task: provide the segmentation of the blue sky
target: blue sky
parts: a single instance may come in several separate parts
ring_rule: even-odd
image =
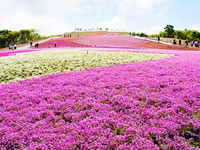
[[[59,34],[72,31],[76,28],[80,28],[85,29],[101,27],[115,30],[126,31],[145,32],[149,34],[157,33],[163,29],[168,23],[174,25],[175,29],[191,29],[200,31],[200,20],[198,15],[200,14],[200,0],[130,0],[33,0],[0,0],[0,30],[3,29],[18,30],[26,28],[35,28],[40,34],[44,35]]]

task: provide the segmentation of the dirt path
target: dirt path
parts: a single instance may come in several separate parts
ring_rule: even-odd
[[[133,47],[136,48],[142,48],[155,49],[159,49],[174,50],[187,50],[200,51],[200,49],[199,48],[191,47],[190,44],[186,47],[185,48],[185,43],[182,42],[182,45],[175,44],[177,45],[171,44],[173,43],[169,40],[165,39],[160,39],[160,41],[158,44],[158,40],[155,38],[150,38],[138,37],[136,36],[135,38],[141,39],[149,41],[149,42],[143,44],[138,46]]]

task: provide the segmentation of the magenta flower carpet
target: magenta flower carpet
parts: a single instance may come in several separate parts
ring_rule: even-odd
[[[36,50],[30,49],[32,50],[22,50],[8,51],[4,51],[0,52],[0,57],[10,56],[14,55],[18,53],[22,53],[29,52],[38,51]]]
[[[131,48],[131,47],[143,45],[143,44],[149,42],[141,39],[137,39],[131,36],[126,35],[114,34],[106,34],[104,35],[94,36],[81,39],[74,41],[77,43],[81,44],[90,45],[98,47],[116,47]]]
[[[57,40],[52,40],[39,44],[39,48],[55,48],[55,45],[56,43],[56,47],[88,47],[88,45],[76,43],[72,41]]]
[[[199,52],[183,52],[167,51],[167,53],[177,54],[175,57],[158,60],[121,65],[116,65],[108,67],[91,68],[84,71],[77,71],[69,73],[50,75],[45,76],[12,83],[0,86],[0,149],[105,149],[156,149],[154,150],[165,149],[176,150],[191,149],[196,150],[200,149],[200,69]],[[147,52],[156,52],[153,50],[143,50]],[[158,52],[165,53],[165,51],[155,51]]]

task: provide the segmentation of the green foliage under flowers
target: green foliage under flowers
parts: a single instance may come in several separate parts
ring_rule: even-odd
[[[46,51],[34,52],[24,53],[18,54],[14,56],[2,57],[0,59],[0,84],[7,83],[13,81],[17,81],[25,79],[32,77],[37,77],[43,75],[53,74],[58,73],[75,71],[82,70],[93,67],[104,66],[108,66],[118,64],[124,64],[133,62],[153,60],[154,59],[159,59],[168,57],[172,57],[174,55],[162,54],[139,53],[125,52],[95,52],[89,51],[89,54],[85,51],[70,51],[59,50],[55,51]]]

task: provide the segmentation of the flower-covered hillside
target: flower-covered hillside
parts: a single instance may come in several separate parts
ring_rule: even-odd
[[[198,150],[200,146],[200,93],[199,89],[200,85],[200,68],[199,53],[182,52],[175,57],[152,61],[96,68],[62,74],[50,75],[0,86],[0,148],[3,149],[106,149],[171,149],[177,150],[184,149],[191,149]]]

